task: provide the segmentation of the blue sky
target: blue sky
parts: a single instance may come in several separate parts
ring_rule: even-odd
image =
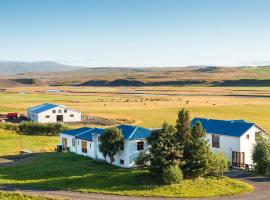
[[[68,64],[81,65],[92,67],[140,67],[165,66],[212,65],[232,66],[243,65],[259,65],[270,64],[270,1],[266,0],[0,0],[0,60],[25,61],[55,61]]]

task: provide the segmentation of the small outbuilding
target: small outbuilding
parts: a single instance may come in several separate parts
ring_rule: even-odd
[[[47,123],[66,122],[77,122],[81,121],[81,112],[70,108],[66,106],[48,103],[45,103],[40,105],[32,107],[27,110],[27,117],[32,121],[42,123]]]

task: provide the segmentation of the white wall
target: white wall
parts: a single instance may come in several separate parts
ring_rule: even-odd
[[[69,147],[71,152],[74,152],[75,154],[76,150],[76,146],[73,146],[72,143],[72,139],[76,139],[75,138],[74,136],[67,135],[60,133],[60,145],[64,145],[62,143],[62,138],[66,138],[67,140],[67,147]]]
[[[135,160],[139,153],[148,149],[148,146],[146,140],[142,139],[140,140],[124,140],[124,150],[120,150],[114,157],[114,161],[115,160],[112,164],[118,166],[127,168],[132,167],[135,165]],[[105,160],[102,154],[99,150],[99,142],[96,143],[97,146],[96,151],[94,154],[94,158]],[[138,151],[137,148],[137,142],[141,142],[139,141],[144,141],[144,150]],[[97,136],[94,136],[94,142],[98,141]],[[122,164],[120,164],[120,159],[124,160],[124,165]],[[106,162],[110,162],[109,158],[106,158]]]
[[[226,157],[231,164],[232,162],[232,151],[240,152],[240,139],[239,137],[227,136],[223,135],[219,135],[220,137],[220,148],[218,148],[212,147],[212,135],[211,133],[207,133],[207,140],[208,140],[210,145],[211,151],[215,153],[219,152],[223,152]]]
[[[256,134],[256,132],[262,132],[260,131],[262,130],[255,126],[254,126],[251,128],[244,134],[240,137],[240,150],[241,152],[245,152],[245,163],[247,164],[251,164],[253,163],[252,158],[252,154],[254,146],[256,143],[256,138],[255,140]],[[247,135],[249,135],[249,139],[248,140]],[[263,132],[263,134],[267,134],[265,133]]]
[[[63,115],[63,122],[76,122],[81,121],[81,113],[64,107],[58,106],[56,107],[43,112],[36,114],[29,112],[28,113],[28,117],[33,121],[41,123],[54,123],[58,121],[56,119],[57,115]],[[67,110],[67,113],[64,112],[64,110]],[[54,110],[57,112],[53,113],[53,111]],[[71,115],[74,115],[74,117],[69,116]],[[49,118],[46,118],[46,116],[49,116]]]
[[[79,139],[78,138],[76,142],[77,148],[77,149],[76,153],[82,155],[87,156],[93,158],[94,158],[94,146],[93,142]],[[82,152],[82,141],[86,141],[87,143],[87,153]]]

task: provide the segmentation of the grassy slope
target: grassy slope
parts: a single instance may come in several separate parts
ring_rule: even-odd
[[[3,200],[52,200],[49,198],[40,197],[34,196],[30,196],[16,193],[16,194],[14,193],[0,192],[0,199]]]
[[[223,195],[231,195],[252,190],[251,186],[233,179],[226,178],[222,179],[210,179],[184,180],[181,184],[169,185],[159,185],[147,172],[147,170],[137,169],[123,169],[110,166],[109,164],[96,162],[88,158],[72,154],[56,153],[45,153],[31,160],[32,163],[27,163],[11,167],[0,167],[0,184],[4,184],[19,185],[23,187],[44,188],[51,188],[78,191],[104,193],[124,195],[153,196],[180,197],[197,197]]]
[[[21,143],[22,149],[25,149],[30,150],[34,152],[41,151],[52,151],[58,143],[59,141],[59,137],[53,136],[37,136],[19,135],[13,132],[9,131],[0,130],[0,156],[17,154],[19,153],[20,141],[21,139]]]

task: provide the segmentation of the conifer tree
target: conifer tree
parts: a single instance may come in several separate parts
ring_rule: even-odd
[[[186,109],[181,109],[178,113],[178,117],[176,121],[176,127],[175,125],[176,131],[176,135],[177,141],[176,139],[176,144],[179,149],[183,151],[182,161],[181,163],[182,165],[180,166],[184,174],[184,176],[186,176],[186,172],[185,174],[186,168],[185,170],[187,161],[188,163],[189,151],[189,146],[191,138],[191,121],[189,111],[185,110]]]
[[[153,169],[157,172],[161,173],[164,168],[165,167],[173,165],[177,165],[180,166],[182,157],[182,152],[178,147],[176,144],[176,130],[174,126],[167,124],[169,123],[164,122],[162,128],[163,129],[157,130],[152,132],[151,136],[148,138],[148,142],[151,146],[149,150],[151,157],[150,155],[150,160],[152,168]]]
[[[207,140],[206,139],[206,134],[200,122],[196,122],[196,124],[192,127],[191,134],[190,142],[187,146],[186,162],[185,165],[184,172],[187,177],[195,177],[204,176],[206,173],[211,155],[211,153],[209,145]]]
[[[186,145],[189,143],[191,135],[190,130],[191,121],[189,111],[185,110],[186,109],[181,109],[178,113],[178,117],[176,121],[176,125],[175,127],[177,131],[176,130],[176,134],[178,138],[180,143],[185,146]]]

